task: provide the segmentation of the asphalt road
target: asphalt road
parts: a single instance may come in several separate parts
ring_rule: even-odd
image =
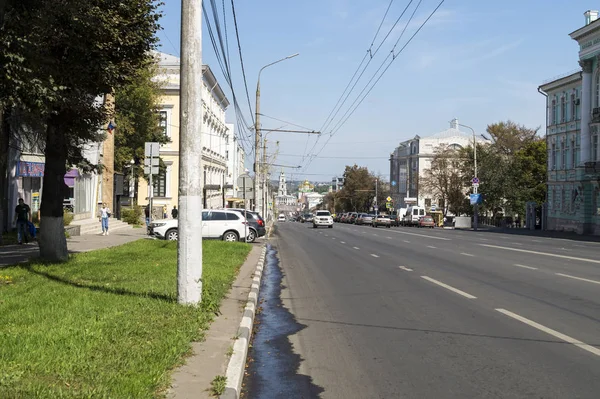
[[[296,374],[311,378],[306,392],[298,391],[290,397],[359,398],[600,398],[600,243],[498,233],[412,228],[377,228],[338,224],[332,229],[313,229],[311,225],[288,222],[278,224],[273,244],[283,274],[280,300],[299,326],[286,336],[291,344],[290,354],[299,365]],[[279,397],[264,385],[259,396],[249,392],[248,397]]]

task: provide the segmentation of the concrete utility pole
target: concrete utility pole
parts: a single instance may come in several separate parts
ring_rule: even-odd
[[[178,263],[177,277],[178,303],[199,305],[202,295],[202,196],[203,192],[202,167],[202,142],[200,133],[203,117],[201,97],[202,75],[202,0],[182,0],[181,37],[180,124],[180,142],[179,146],[180,160],[179,172]]]
[[[260,143],[261,139],[260,118],[260,76],[263,70],[268,67],[299,55],[300,54],[296,53],[266,65],[261,68],[258,75],[256,93],[255,116],[255,145],[254,149],[255,153],[254,168],[255,175],[254,184],[254,195],[255,199],[254,204],[254,212],[260,212],[260,204],[262,204],[264,193],[260,196],[260,203],[259,200],[259,190],[263,191],[259,181],[260,171],[261,173],[260,160]],[[265,218],[266,218],[266,215],[261,215]]]
[[[477,157],[477,150],[476,135],[474,129],[471,127],[463,124],[457,123],[457,125],[467,128],[471,130],[473,135],[474,155],[474,178],[478,178]],[[477,231],[478,229],[478,206],[477,202],[474,206],[474,230]],[[473,185],[473,193],[476,194],[478,193],[478,183]]]

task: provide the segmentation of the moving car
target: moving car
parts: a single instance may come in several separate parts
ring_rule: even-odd
[[[278,221],[281,222],[285,222],[286,220],[286,218],[284,214],[280,214],[278,218]]]
[[[372,221],[372,225],[373,227],[384,226],[388,228],[391,228],[391,221],[388,215],[379,215],[373,217]]]
[[[329,228],[333,228],[333,219],[329,211],[321,210],[317,211],[316,210],[316,214],[313,219],[313,228],[316,228],[322,226],[326,226]]]
[[[420,217],[418,224],[418,227],[427,227],[434,228],[435,226],[435,222],[432,216],[427,215],[427,216]]]
[[[202,239],[220,239],[224,241],[235,241],[244,240],[244,233],[248,227],[248,223],[245,218],[236,211],[226,210],[202,210]],[[149,229],[151,235],[161,239],[172,240],[178,240],[178,219],[165,219],[163,220],[155,220],[150,224]]]

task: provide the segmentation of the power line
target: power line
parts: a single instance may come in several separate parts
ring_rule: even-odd
[[[250,100],[245,71],[240,40],[239,37],[239,32],[237,23],[237,19],[235,9],[234,0],[231,0],[232,10],[237,42],[239,55],[243,77],[248,104],[251,116],[251,120],[255,123]]]
[[[319,155],[331,138],[340,129],[363,102],[392,64],[409,44],[431,18],[444,2],[446,0],[441,0],[437,6],[397,53],[394,53],[400,38],[396,43],[388,56],[382,65],[383,66],[391,54],[392,58],[391,60],[383,71],[361,99],[362,91],[359,95],[349,110],[351,110],[347,117],[342,116],[342,122],[336,126],[330,135],[327,141],[315,156],[311,157],[308,164],[307,163],[306,169],[314,157]],[[411,17],[404,29],[403,32],[404,33],[422,1],[420,0]],[[353,109],[352,107],[360,97],[360,101]],[[368,87],[368,83],[363,90],[364,91]]]
[[[308,128],[308,127],[292,123],[292,122],[287,121],[283,120],[273,117],[260,113],[260,115],[270,119],[274,120],[291,125],[305,129],[310,131],[314,131],[314,129]],[[266,129],[262,129],[260,130],[264,130]]]
[[[376,156],[372,157],[368,157],[344,156],[316,156],[313,158],[324,159],[365,159],[363,160],[370,159],[382,159],[389,160],[389,157]],[[279,156],[292,157],[303,157],[303,155],[289,154],[278,154]]]

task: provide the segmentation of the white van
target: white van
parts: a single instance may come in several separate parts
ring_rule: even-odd
[[[408,226],[414,226],[418,225],[419,218],[425,216],[426,214],[425,208],[418,206],[411,206],[407,208],[406,213],[403,220],[403,225]]]

